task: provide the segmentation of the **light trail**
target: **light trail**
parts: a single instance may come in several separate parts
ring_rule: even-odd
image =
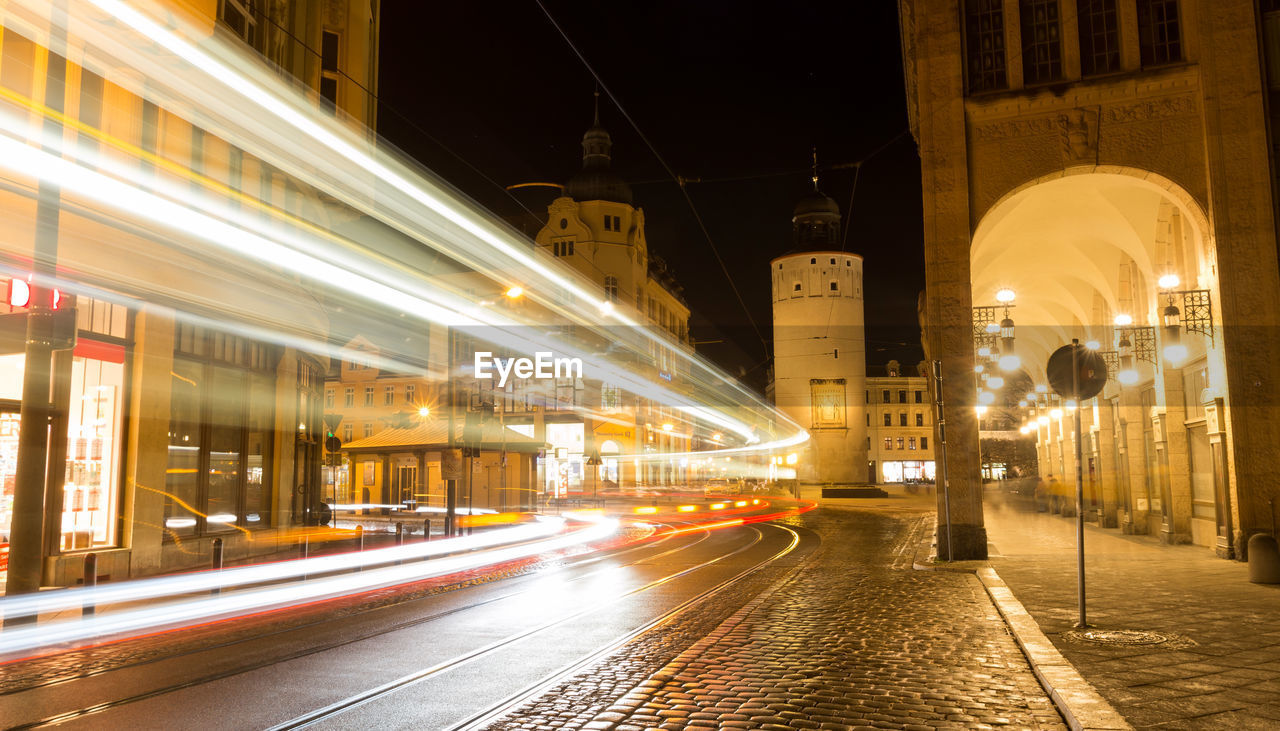
[[[125,4],[116,0],[70,3],[70,14],[79,20],[72,30],[87,47],[85,62],[146,69],[148,83],[131,85],[131,90],[166,107],[196,106],[191,115],[212,131],[359,210],[473,268],[494,274],[501,280],[518,280],[527,292],[549,309],[581,321],[582,313],[555,300],[556,293],[599,306],[597,288],[549,258],[534,256],[527,243],[490,220],[445,186],[431,181],[396,158],[371,146],[366,138],[335,120],[316,113],[309,102],[254,64],[245,64],[238,51],[213,37],[194,45],[178,31],[155,22],[139,8],[154,8],[146,3]],[[619,381],[630,391],[680,410],[692,419],[729,430],[749,443],[758,440],[766,450],[786,448],[780,441],[760,436],[783,424],[800,436],[804,432],[732,380],[666,336],[649,331],[620,308],[612,308],[608,320],[622,326],[634,352],[645,353],[649,343],[665,348],[691,370],[699,392],[696,399],[663,387],[607,361],[594,363],[603,377]],[[753,413],[752,419],[764,418],[762,431],[722,411],[730,404]],[[380,204],[372,193],[373,180],[396,193],[386,199],[407,203],[403,207]],[[46,18],[48,3],[24,2],[30,18]],[[224,110],[243,110],[247,105],[262,111],[261,115],[240,113],[233,118]],[[156,64],[156,45],[174,55],[164,63]],[[582,324],[594,328],[600,318],[590,318]],[[353,177],[352,166],[368,175]],[[711,397],[718,406],[697,400]]]
[[[204,597],[122,610],[74,620],[55,621],[6,629],[0,636],[0,656],[15,660],[17,655],[54,647],[62,650],[69,644],[148,632],[205,621],[257,613],[273,608],[298,605],[393,586],[529,557],[599,541],[616,533],[619,524],[615,520],[600,519],[576,531],[512,546],[440,558],[429,561],[390,566],[260,588],[251,588]],[[410,558],[414,555],[404,549],[423,549],[451,542],[440,541],[358,554],[348,554],[288,563],[299,564],[330,559],[352,559],[370,553],[380,553],[380,562]],[[219,573],[187,575],[203,582],[218,578]],[[244,568],[268,571],[279,563]],[[334,571],[339,562],[324,564]],[[452,550],[466,550],[455,542]],[[79,592],[70,590],[59,594],[71,595]],[[363,564],[342,563],[349,568]],[[217,585],[199,584],[210,589]]]

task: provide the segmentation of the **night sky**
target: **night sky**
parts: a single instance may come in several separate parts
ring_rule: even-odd
[[[653,0],[633,3],[544,0],[549,11],[672,170],[689,180],[689,194],[765,338],[770,338],[770,259],[789,250],[792,205],[809,190],[810,150],[817,145],[822,190],[841,205],[849,250],[864,256],[868,361],[873,367],[893,358],[912,364],[921,358],[915,308],[923,277],[919,162],[906,119],[895,2],[762,3],[737,0]],[[386,139],[497,214],[516,223],[529,210],[542,217],[555,191],[543,188],[506,192],[503,186],[531,182],[565,182],[581,165],[581,136],[591,122],[594,79],[534,0],[493,3],[396,2],[383,4],[379,131]],[[677,184],[603,91],[600,118],[613,137],[613,169],[633,185],[637,205],[645,209],[647,241],[685,287],[696,340],[725,340],[698,350],[758,387],[763,385],[767,350],[743,312]],[[863,161],[850,216],[855,170],[828,168]]]

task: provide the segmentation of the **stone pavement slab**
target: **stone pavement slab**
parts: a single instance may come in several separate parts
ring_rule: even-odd
[[[496,728],[678,729],[683,728],[806,729],[897,728],[917,729],[998,727],[1058,729],[1066,728],[976,577],[971,574],[911,571],[909,548],[929,519],[917,513],[891,513],[824,507],[795,520],[820,535],[823,542],[810,559],[601,711],[562,702],[609,670],[611,659],[541,696],[495,724]],[[625,646],[616,658],[629,656]]]
[[[1152,538],[1124,535],[1088,525],[1085,533],[1088,622],[1103,630],[1146,630],[1168,637],[1168,641],[1146,645],[1099,645],[1072,639],[1077,616],[1075,519],[1036,512],[1028,499],[988,493],[986,520],[991,552],[990,564],[1065,658],[1135,727],[1227,729],[1280,728],[1280,587],[1249,584],[1246,565],[1217,558],[1205,547],[1161,545]]]

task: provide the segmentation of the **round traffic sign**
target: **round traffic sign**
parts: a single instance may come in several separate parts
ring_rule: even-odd
[[[1062,397],[1074,399],[1078,402],[1091,398],[1101,392],[1108,378],[1106,362],[1102,355],[1079,344],[1075,343],[1062,346],[1051,355],[1047,363],[1046,374],[1049,382],[1054,391]],[[1074,348],[1076,369],[1074,380],[1072,372],[1073,352]]]

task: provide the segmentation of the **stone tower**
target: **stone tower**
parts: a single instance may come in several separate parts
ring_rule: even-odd
[[[837,203],[818,190],[816,174],[813,191],[797,203],[793,213],[793,251],[771,261],[773,307],[774,403],[812,434],[797,464],[797,477],[804,483],[864,484],[868,478],[865,382],[865,358],[862,256],[837,250],[841,217]]]

